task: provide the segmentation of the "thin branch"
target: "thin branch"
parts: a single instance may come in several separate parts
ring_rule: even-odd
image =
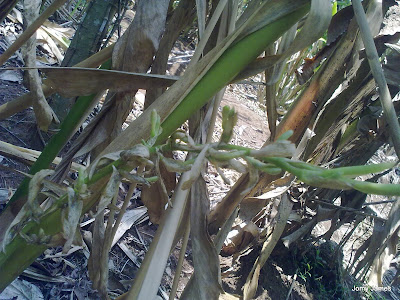
[[[368,23],[366,17],[365,13],[360,0],[352,0],[354,12],[357,22],[359,25],[360,32],[365,48],[367,56],[373,76],[379,89],[379,96],[382,106],[385,118],[389,126],[389,130],[397,156],[400,158],[400,127],[394,108],[391,97],[382,68],[379,61],[379,58]]]
[[[380,201],[365,203],[363,204],[364,206],[373,205],[385,204],[392,203],[396,202],[396,200],[392,199],[394,200]]]
[[[190,232],[190,224],[189,221],[185,228],[184,235],[182,241],[182,246],[181,248],[177,266],[175,272],[174,278],[173,281],[173,285],[170,293],[169,300],[174,300],[177,292],[180,276],[182,269],[186,251],[188,243]]]

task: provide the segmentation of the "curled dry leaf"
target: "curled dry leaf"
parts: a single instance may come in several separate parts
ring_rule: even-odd
[[[62,212],[63,235],[66,240],[63,249],[63,253],[67,253],[69,250],[75,237],[76,232],[82,212],[83,206],[83,201],[79,199],[74,190],[69,187],[67,191],[68,201],[68,205]]]
[[[29,203],[33,202],[39,192],[40,191],[43,180],[48,176],[52,175],[55,171],[48,169],[43,169],[36,173],[31,179],[29,183],[29,187],[28,202]]]
[[[138,144],[129,150],[122,151],[120,155],[121,159],[126,162],[132,162],[140,164],[144,163],[152,166],[153,162],[149,160],[150,156],[150,152],[148,148],[146,146],[139,144]]]
[[[85,68],[56,68],[40,68],[47,76],[46,84],[54,89],[64,97],[68,97],[90,95],[108,89],[117,92],[121,92],[134,91],[138,89],[149,89],[157,87],[168,87],[175,83],[180,77],[174,76],[140,73],[133,73],[121,71],[97,69]]]
[[[275,156],[280,157],[291,157],[295,154],[296,149],[295,145],[289,141],[285,140],[281,140],[271,144],[270,144],[258,150],[251,150],[250,152],[250,156],[256,157],[258,158]]]
[[[177,172],[182,173],[188,171],[192,168],[192,165],[190,164],[186,164],[182,161],[169,158],[165,157],[161,154],[160,153],[160,158],[162,162],[166,168],[169,172]]]
[[[259,179],[259,173],[257,169],[250,165],[249,166],[249,180],[247,186],[247,188],[241,192],[242,197],[243,196],[250,192],[252,188],[256,185]]]
[[[243,174],[247,172],[247,167],[242,163],[239,160],[235,159],[230,159],[228,163],[231,168],[236,171]]]
[[[35,200],[41,189],[44,179],[54,173],[54,170],[44,169],[35,174],[34,176],[28,175],[29,177],[32,176],[32,177],[29,183],[29,189],[28,198],[27,202],[18,213],[9,226],[5,232],[4,238],[1,244],[2,251],[5,251],[5,248],[12,240],[30,218],[36,220],[43,212],[39,205]]]
[[[246,249],[259,235],[259,228],[252,222],[250,222],[238,230],[234,230],[229,233],[227,238],[226,243],[222,248],[222,254],[228,256],[238,253]]]
[[[172,171],[166,167],[165,161],[169,161],[169,166],[175,169],[181,162],[168,157],[164,157],[161,153],[157,153],[157,157],[155,159],[155,168],[151,171],[150,175],[156,175],[157,181],[149,187],[146,186],[142,187],[141,194],[141,199],[143,203],[147,208],[149,217],[152,223],[159,224],[161,219],[165,212],[165,208],[167,203],[171,208],[172,206],[169,196],[176,186],[176,172],[182,171],[182,167],[178,170],[174,170]],[[172,157],[172,153],[164,153],[164,154]],[[186,166],[190,171],[190,166]]]
[[[123,170],[119,170],[120,174],[129,181],[129,182],[143,185],[150,186],[150,182],[143,177]]]
[[[28,199],[26,205],[28,205],[32,211],[33,215],[40,215],[42,211],[38,203],[35,202],[37,196],[42,187],[43,180],[48,176],[52,175],[54,172],[53,170],[45,169],[36,173],[32,178],[29,183],[29,188]]]
[[[208,150],[211,147],[207,143],[198,155],[195,160],[191,169],[189,179],[182,184],[182,190],[184,190],[189,189],[194,181],[200,176],[203,164],[204,164]]]
[[[102,193],[100,200],[97,207],[97,211],[95,216],[99,215],[111,202],[112,200],[115,196],[119,189],[120,177],[118,170],[113,166],[113,171],[111,176],[105,188]]]

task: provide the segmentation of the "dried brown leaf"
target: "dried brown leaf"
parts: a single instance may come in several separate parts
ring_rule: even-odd
[[[111,176],[104,190],[103,191],[99,202],[97,208],[96,216],[103,212],[106,207],[110,204],[112,200],[115,196],[119,189],[120,177],[118,170],[113,166],[113,171]]]
[[[193,182],[197,180],[201,173],[204,162],[205,163],[207,152],[210,147],[207,143],[198,155],[195,160],[191,169],[190,174],[190,179],[185,182],[183,182],[182,186],[182,190],[189,189]]]
[[[112,242],[111,247],[112,248],[124,234],[125,232],[131,228],[134,224],[138,224],[140,220],[142,220],[145,216],[147,212],[147,208],[143,207],[140,207],[133,209],[125,212],[125,213],[117,230]]]
[[[29,183],[29,188],[28,199],[27,203],[32,205],[38,194],[42,186],[42,183],[44,179],[48,176],[52,175],[54,172],[53,170],[45,169],[43,169],[35,174],[32,178]]]
[[[283,141],[276,141],[275,143],[271,144],[268,145],[258,150],[251,150],[250,152],[250,156],[258,158],[275,156],[282,157],[291,157],[295,154],[296,149],[295,145],[289,141],[285,140],[281,140]]]
[[[42,293],[39,288],[35,285],[27,281],[19,279],[15,279],[1,294],[2,299],[11,299],[30,300],[32,299],[43,300],[45,299]]]
[[[180,77],[163,75],[140,73],[133,73],[120,71],[99,69],[81,68],[41,68],[40,70],[46,74],[47,78],[46,84],[54,89],[59,93],[65,97],[71,97],[81,95],[90,95],[106,89],[121,92],[134,91],[138,89],[150,89],[158,87],[168,87],[175,83]]]
[[[202,177],[198,177],[193,184],[191,190],[191,215],[190,215],[194,270],[194,274],[182,295],[180,299],[217,299],[223,291],[221,284],[219,261],[218,254],[212,241],[208,233],[206,218],[209,211],[209,201],[206,183]]]
[[[222,246],[222,251],[224,255],[232,255],[240,252],[246,249],[259,235],[259,228],[252,222],[250,222],[238,230],[233,232],[235,234],[228,234],[229,239],[227,245]]]
[[[120,156],[123,161],[130,162],[139,163],[137,164],[143,163],[147,163],[151,165],[153,164],[149,162],[150,154],[149,150],[146,146],[139,144],[131,148],[131,149],[120,152]]]
[[[241,192],[242,197],[252,190],[253,187],[258,183],[259,177],[259,172],[255,167],[251,166],[249,166],[249,178],[246,189]]]
[[[92,282],[95,289],[100,289],[103,285],[103,287],[107,285],[107,283],[101,282],[102,274],[104,271],[108,272],[108,265],[103,266],[102,261],[102,254],[104,243],[105,228],[104,225],[104,210],[96,216],[94,224],[93,235],[90,256],[88,262],[88,268],[89,276]]]
[[[264,244],[260,255],[256,261],[250,273],[247,278],[244,288],[243,299],[248,300],[253,299],[256,293],[259,278],[261,269],[269,257],[275,247],[281,236],[284,230],[291,211],[293,204],[287,195],[283,195],[280,202],[278,214],[276,223],[273,231],[271,236],[266,240]]]
[[[248,197],[251,198],[263,200],[264,200],[280,196],[290,188],[291,184],[295,177],[293,175],[289,174],[289,175],[273,181],[266,187],[264,188],[262,192],[264,193],[259,196],[253,197]]]
[[[63,235],[66,240],[63,249],[63,253],[67,253],[69,251],[73,241],[74,241],[75,236],[79,223],[80,218],[82,213],[83,205],[83,200],[79,199],[72,188],[68,188],[68,206],[64,209],[62,213]]]

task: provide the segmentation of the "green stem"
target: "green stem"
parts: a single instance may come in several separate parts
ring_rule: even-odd
[[[366,181],[361,181],[349,179],[344,182],[348,182],[350,186],[357,190],[366,194],[373,194],[389,196],[400,196],[400,185],[398,184],[388,184],[374,183]]]
[[[400,158],[400,127],[386,80],[379,58],[378,54],[363,7],[362,8],[361,0],[352,0],[353,8],[356,20],[359,25],[360,34],[364,43],[368,61],[370,65],[373,76],[378,87],[380,101],[384,112],[384,116],[389,126],[389,130],[397,156]]]
[[[395,163],[389,163],[372,164],[368,165],[356,166],[342,167],[334,169],[325,169],[322,174],[322,176],[327,177],[331,176],[331,175],[335,176],[339,174],[340,175],[344,176],[355,177],[373,173],[377,173],[382,172],[393,167],[394,167]]]
[[[112,173],[113,169],[113,166],[117,168],[117,169],[122,166],[123,162],[121,159],[119,159],[115,161],[100,169],[90,178],[89,177],[85,178],[85,183],[89,185],[94,183],[98,181],[100,179]]]

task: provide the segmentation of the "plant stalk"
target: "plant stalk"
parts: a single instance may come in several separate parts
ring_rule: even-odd
[[[367,20],[365,13],[360,0],[352,0],[354,12],[360,30],[360,34],[362,38],[371,70],[373,76],[379,89],[379,97],[383,109],[384,115],[389,126],[390,133],[397,156],[400,158],[400,127],[391,97],[383,71],[380,63],[379,58]]]

